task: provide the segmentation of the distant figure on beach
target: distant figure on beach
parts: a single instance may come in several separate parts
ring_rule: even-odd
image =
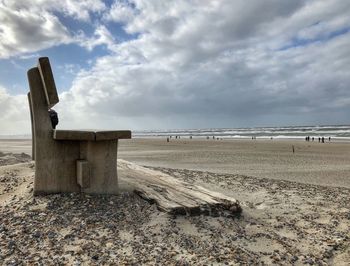
[[[207,136],[207,139],[209,139],[209,136]]]
[[[50,109],[48,110],[52,126],[53,129],[55,129],[58,124],[59,120],[58,121],[58,116],[57,112],[52,109]]]
[[[169,137],[167,137],[167,142],[169,142]]]
[[[331,141],[331,137],[329,137],[329,143]]]
[[[322,137],[322,143],[324,143],[324,137]]]
[[[190,139],[192,139],[192,136],[190,136]]]
[[[314,141],[314,137],[312,137],[312,141]]]
[[[318,136],[318,142],[322,141],[321,140],[320,136],[319,138]]]

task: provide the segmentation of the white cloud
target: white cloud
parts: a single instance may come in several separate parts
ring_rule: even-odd
[[[42,12],[40,16],[34,13],[30,10],[13,10],[3,5],[0,10],[0,58],[7,58],[11,56],[37,51],[45,48],[63,43],[69,42],[70,39],[68,31],[59,21],[55,16],[47,12]]]
[[[13,96],[8,93],[4,87],[0,87],[0,114],[1,135],[6,135],[22,133],[30,133],[30,118],[29,107],[26,95],[21,95]]]
[[[316,1],[290,1],[281,3],[280,1],[206,1],[205,5],[200,1],[151,1],[135,0],[128,4],[115,4],[107,16],[112,20],[125,22],[125,29],[130,33],[139,33],[137,39],[113,45],[111,55],[99,58],[91,69],[78,75],[70,91],[62,97],[67,104],[61,107],[63,113],[66,105],[72,108],[76,117],[70,117],[71,121],[83,121],[82,116],[88,113],[98,117],[101,125],[112,128],[119,125],[126,125],[133,128],[170,127],[228,126],[242,125],[304,123],[335,122],[331,116],[335,106],[339,106],[339,99],[348,95],[345,84],[350,82],[348,66],[350,41],[347,35],[321,42],[279,51],[281,47],[290,45],[294,37],[312,39],[320,34],[321,28],[330,32],[346,26],[349,7],[342,1],[326,1],[322,4]],[[89,128],[95,122],[84,120],[84,125]],[[126,18],[120,14],[127,8]]]
[[[79,20],[87,21],[91,21],[91,14],[96,13],[100,13],[106,9],[105,3],[100,0],[86,0],[82,1],[78,0],[62,0],[58,1],[54,0],[34,0],[30,1],[22,0],[17,1],[7,0],[2,0],[2,6],[6,6],[14,10],[32,10],[36,14],[41,15],[37,12],[44,11],[42,10],[49,12],[56,11]]]
[[[100,26],[97,26],[92,37],[87,37],[84,35],[77,38],[78,43],[82,46],[91,51],[91,50],[97,46],[102,45],[106,45],[109,50],[114,50],[115,44],[115,40],[114,38],[107,28],[103,25],[98,25]]]
[[[117,1],[112,4],[112,5],[109,11],[105,13],[103,18],[108,21],[122,22],[125,23],[130,21],[135,15],[135,9],[126,1]]]
[[[349,114],[348,101],[350,97],[347,86],[350,82],[350,42],[349,33],[337,36],[333,33],[350,27],[350,5],[341,0],[323,1],[236,0],[207,1],[193,0],[189,1],[134,0],[130,1],[115,1],[110,10],[105,9],[101,20],[97,22],[94,36],[90,39],[83,35],[74,39],[88,49],[103,44],[109,49],[109,55],[98,58],[91,68],[85,68],[78,73],[70,90],[60,95],[62,101],[57,106],[60,116],[60,127],[67,128],[79,127],[86,128],[172,128],[176,127],[241,126],[276,124],[294,124],[343,123]],[[118,43],[110,30],[116,23],[124,23],[125,32],[136,35],[135,39]]]
[[[75,18],[80,20],[89,21],[91,18],[91,14],[95,13],[99,13],[105,10],[106,8],[105,4],[102,1],[98,0],[83,0],[85,1],[77,0],[59,0],[61,1],[53,0],[45,1],[48,9],[52,10],[56,10],[63,13],[68,16],[71,16]]]
[[[49,0],[17,1],[10,1],[2,0],[0,3],[0,58],[7,58],[17,56],[21,56],[42,50],[54,46],[75,42],[84,46],[88,39],[87,37],[82,38],[82,32],[73,32],[64,25],[62,23],[56,13],[76,19],[88,22],[91,21],[91,14],[95,14],[100,13],[106,9],[105,5],[102,1],[89,0],[85,1],[71,0],[61,0],[63,1]],[[97,31],[98,39],[95,40],[96,45],[104,41],[103,36],[103,32],[99,33],[103,27],[100,27]]]

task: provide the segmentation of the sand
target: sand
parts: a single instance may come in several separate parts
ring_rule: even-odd
[[[120,157],[169,174],[184,181],[200,185],[238,199],[243,207],[242,216],[234,218],[202,216],[185,216],[175,217],[159,211],[155,207],[126,191],[117,196],[91,196],[79,194],[57,195],[32,198],[33,164],[23,155],[1,154],[3,166],[0,166],[0,251],[0,263],[14,265],[20,262],[31,264],[40,261],[46,265],[60,262],[64,264],[113,264],[126,265],[135,263],[149,265],[238,265],[243,264],[316,265],[347,265],[350,260],[350,216],[349,161],[350,145],[345,143],[307,143],[299,141],[233,141],[179,140],[168,143],[164,140],[135,140],[120,142]],[[15,141],[15,152],[30,151],[29,141]],[[0,141],[0,151],[6,152],[13,151],[9,142]],[[291,145],[295,145],[295,154],[291,149]]]
[[[146,140],[142,139],[134,139],[120,142],[120,157],[142,165],[184,169],[208,171],[218,173],[240,174],[255,177],[261,177],[282,180],[286,180],[319,185],[337,186],[350,188],[350,142],[328,142],[324,143],[287,140],[202,140],[188,139],[172,140],[168,143],[163,139]],[[293,144],[295,151],[293,155],[292,148]]]
[[[163,139],[133,139],[119,141],[119,153],[118,157],[141,165],[207,171],[218,173],[239,174],[255,177],[260,177],[320,185],[345,187],[350,188],[350,142],[329,142],[323,143],[294,140],[208,140],[188,139],[172,140],[168,143]],[[0,151],[6,152],[31,154],[31,140],[0,140]],[[291,152],[294,145],[295,153]]]

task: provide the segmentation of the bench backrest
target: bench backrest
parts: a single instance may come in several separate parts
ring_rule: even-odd
[[[38,61],[38,67],[43,85],[44,92],[46,97],[48,108],[51,108],[59,102],[59,100],[53,75],[50,63],[48,57],[40,57]]]
[[[38,136],[39,139],[46,138],[52,138],[52,127],[48,112],[48,110],[58,103],[59,101],[58,95],[55,84],[52,71],[48,57],[39,58],[37,67],[32,68],[27,72],[29,82],[30,92],[28,93],[28,97],[30,109],[32,126],[33,151],[32,156],[34,160],[35,156],[34,151],[35,149],[35,140]]]

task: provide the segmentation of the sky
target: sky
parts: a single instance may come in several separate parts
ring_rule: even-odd
[[[58,129],[126,129],[137,130],[193,128],[223,128],[269,126],[350,124],[350,1],[338,0],[295,0],[291,1],[269,0],[128,0],[88,0],[84,1],[72,0],[0,0],[0,134],[30,134],[30,117],[27,99],[28,85],[26,73],[29,68],[36,66],[38,57],[48,56],[52,66],[60,101],[54,108],[58,112],[60,121]]]

